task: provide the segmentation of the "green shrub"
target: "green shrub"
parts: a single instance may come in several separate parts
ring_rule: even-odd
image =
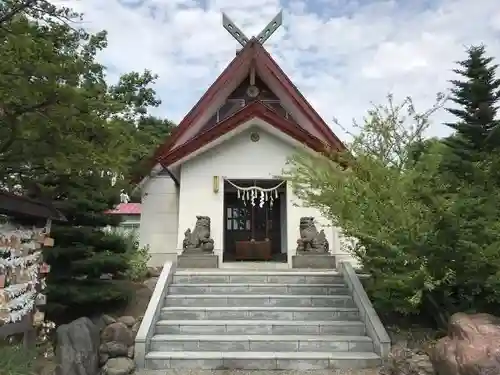
[[[497,152],[480,153],[481,162],[465,163],[458,161],[447,145],[439,139],[424,139],[423,132],[427,127],[429,111],[420,114],[416,113],[410,100],[396,106],[390,97],[388,106],[377,106],[365,117],[365,122],[350,147],[350,151],[330,158],[319,155],[299,154],[290,159],[288,177],[295,194],[307,205],[317,208],[339,228],[346,237],[358,239],[353,245],[345,248],[362,264],[364,271],[372,276],[365,283],[365,288],[378,312],[384,314],[394,312],[404,315],[425,315],[432,318],[438,327],[445,327],[449,316],[457,311],[498,313],[500,303],[500,205],[494,203],[500,201],[500,159]],[[467,164],[459,173],[453,169]]]
[[[150,258],[148,245],[141,248],[138,247],[128,253],[127,252],[129,268],[124,274],[127,279],[133,281],[137,281],[144,280],[148,275],[148,268],[147,264]]]
[[[136,231],[124,231],[119,228],[111,229],[111,233],[120,236],[126,244],[126,249],[125,256],[127,260],[128,266],[127,270],[122,273],[123,277],[131,281],[137,281],[144,280],[148,275],[148,262],[150,258],[149,250],[149,246],[140,247],[139,245],[138,236]]]

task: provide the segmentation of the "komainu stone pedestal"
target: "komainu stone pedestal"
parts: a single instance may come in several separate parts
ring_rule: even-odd
[[[206,216],[196,216],[196,223],[193,231],[188,228],[185,232],[185,237],[183,241],[183,253],[177,257],[177,268],[185,269],[190,268],[218,268],[219,264],[219,260],[217,255],[213,254],[214,246],[214,241],[210,235],[210,217]]]
[[[208,254],[198,253],[200,254],[194,253],[183,253],[177,257],[177,269],[200,268],[219,268],[219,262],[218,255],[213,254],[209,253]]]
[[[292,268],[307,269],[336,269],[336,264],[335,257],[329,253],[329,244],[323,229],[318,231],[315,225],[314,217],[301,217],[299,227],[300,237],[297,241],[296,255],[292,257]]]
[[[329,254],[319,254],[317,253],[309,254],[300,254],[292,256],[292,268],[303,269],[336,269],[336,264],[335,257]]]

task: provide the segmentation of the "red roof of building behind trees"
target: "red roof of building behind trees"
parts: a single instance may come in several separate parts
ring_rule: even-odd
[[[114,209],[105,211],[105,213],[109,214],[124,215],[140,215],[141,213],[141,204],[139,203],[119,203]]]

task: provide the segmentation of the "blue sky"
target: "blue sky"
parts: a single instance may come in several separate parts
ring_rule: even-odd
[[[248,36],[258,33],[280,9],[284,9],[284,26],[266,42],[266,47],[307,98],[340,137],[346,139],[346,134],[331,121],[335,116],[349,130],[352,118],[361,119],[372,103],[384,103],[389,92],[393,92],[397,100],[411,95],[419,109],[424,110],[431,106],[437,93],[448,89],[455,61],[464,58],[464,45],[486,43],[489,54],[500,58],[500,8],[497,0],[370,1],[328,0],[230,0],[58,0],[54,3],[64,4],[84,13],[84,26],[92,31],[106,29],[109,34],[109,46],[99,57],[108,68],[110,82],[128,71],[149,69],[161,76],[155,87],[164,104],[154,112],[178,122],[183,117],[233,57],[238,44],[221,26],[221,11],[225,11]],[[439,123],[448,119],[445,111],[439,111],[433,118],[435,124],[430,130],[431,135],[444,135],[449,131]]]

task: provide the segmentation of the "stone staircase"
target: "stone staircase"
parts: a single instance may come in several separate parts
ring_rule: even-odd
[[[141,326],[136,343],[136,360],[138,367],[154,370],[184,368],[213,369],[254,369],[297,370],[339,368],[363,368],[374,367],[381,364],[382,356],[378,337],[373,335],[373,327],[366,322],[366,310],[358,308],[359,298],[353,293],[343,275],[336,271],[291,271],[215,270],[186,270],[172,271],[166,289],[160,294],[156,289],[142,325],[148,325],[148,312],[151,316],[153,299],[158,298],[158,305],[149,324],[149,328]]]

